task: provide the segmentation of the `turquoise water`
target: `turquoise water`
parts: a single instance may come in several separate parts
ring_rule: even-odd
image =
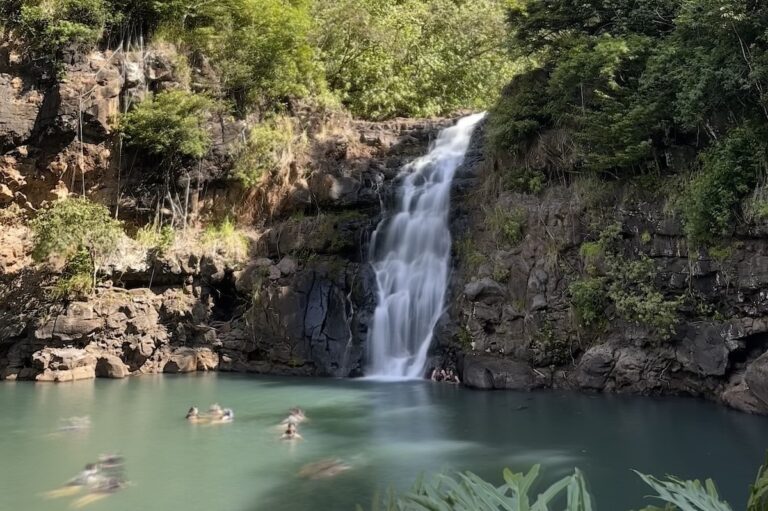
[[[498,483],[503,466],[519,470],[541,462],[546,479],[551,481],[579,466],[586,474],[600,510],[617,511],[643,507],[647,490],[629,468],[661,475],[672,473],[685,478],[713,477],[736,510],[744,508],[747,489],[768,447],[768,419],[746,415],[693,399],[659,399],[554,393],[479,392],[428,382],[385,384],[364,381],[262,378],[210,374],[189,376],[150,376],[118,381],[102,380],[59,384],[0,383],[0,510],[46,511],[71,509],[76,497],[45,499],[43,494],[62,485],[102,452],[118,452],[124,455],[131,487],[83,509],[111,511],[136,510],[234,511],[353,510],[358,503],[369,509],[373,493],[392,485],[405,489],[420,473],[451,469],[471,470]],[[203,409],[215,401],[236,411],[235,423],[216,426],[189,425],[182,417],[192,403]],[[296,475],[302,466],[331,456],[345,459],[353,468],[331,479],[309,480]],[[274,427],[292,405],[302,406],[311,420],[301,427],[304,442],[279,442],[280,431]],[[56,433],[61,418],[89,415],[92,428],[80,433]]]

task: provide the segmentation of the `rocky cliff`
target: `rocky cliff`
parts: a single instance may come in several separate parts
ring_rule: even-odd
[[[374,291],[365,251],[366,241],[381,212],[382,198],[403,163],[422,153],[447,120],[396,120],[383,123],[355,122],[343,114],[316,112],[297,106],[293,119],[308,140],[306,151],[287,165],[285,174],[271,178],[257,193],[240,188],[232,179],[232,160],[250,120],[217,115],[207,121],[214,147],[205,159],[179,173],[187,180],[169,186],[154,179],[153,163],[123,149],[113,127],[115,115],[128,103],[160,89],[207,87],[214,78],[204,62],[186,70],[173,47],[156,46],[138,51],[97,51],[69,62],[58,79],[22,62],[9,42],[0,48],[0,223],[0,379],[55,381],[149,373],[213,370],[344,376],[360,374],[365,338],[374,302]],[[54,264],[34,264],[30,258],[31,234],[26,222],[38,209],[58,198],[80,193],[103,204],[135,229],[154,215],[174,215],[178,197],[164,194],[180,187],[192,188],[189,229],[177,234],[175,243],[163,250],[148,249],[126,236],[100,276],[100,283],[91,296],[64,300],[51,293],[62,270]],[[227,216],[241,219],[245,252],[201,243],[195,225]]]
[[[668,209],[662,196],[644,183],[571,181],[568,185],[553,183],[537,193],[510,192],[495,181],[508,164],[486,155],[479,132],[457,183],[454,198],[455,267],[450,308],[439,328],[435,363],[457,363],[467,386],[484,389],[564,388],[657,395],[670,394],[701,396],[750,412],[767,413],[768,323],[765,290],[768,285],[768,239],[764,228],[747,226],[709,250],[690,250],[678,219]],[[595,290],[607,289],[607,296],[590,295],[592,310],[580,310],[575,282],[596,283]],[[660,321],[670,313],[669,322]]]

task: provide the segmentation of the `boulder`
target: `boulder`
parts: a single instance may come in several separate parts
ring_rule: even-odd
[[[95,313],[92,304],[85,302],[72,302],[62,314],[51,317],[43,321],[34,332],[34,335],[37,340],[49,340],[53,339],[57,340],[66,341],[81,340],[101,329],[105,326],[105,321]]]
[[[468,300],[473,301],[480,301],[486,304],[490,305],[498,303],[502,301],[505,295],[505,289],[497,282],[487,277],[479,280],[473,281],[467,284],[464,289],[464,293]]]
[[[168,373],[187,373],[197,371],[198,359],[196,350],[189,348],[177,348],[172,354],[170,358],[163,368],[163,372]]]
[[[764,405],[768,406],[768,353],[765,353],[748,366],[745,376],[745,381],[749,389]]]
[[[615,361],[613,349],[608,344],[603,344],[589,349],[583,356],[577,368],[577,382],[580,387],[590,389],[601,389],[604,387],[608,377],[615,365]]]
[[[744,381],[729,387],[721,394],[721,398],[724,403],[731,407],[744,412],[756,414],[768,414],[768,405],[760,400],[750,389]]]
[[[725,337],[722,326],[712,324],[688,325],[684,336],[677,349],[677,360],[682,364],[684,369],[702,376],[724,376],[728,367],[730,350]]]
[[[298,264],[295,259],[294,259],[289,256],[284,256],[276,266],[280,271],[283,276],[288,276],[295,273],[298,269]]]
[[[95,369],[95,377],[119,379],[129,376],[130,372],[128,367],[119,357],[112,355],[102,355],[98,357]]]
[[[468,356],[464,358],[461,373],[463,384],[468,387],[487,390],[496,389],[529,390],[536,386],[535,372],[526,363],[515,360],[482,355],[480,356]]]
[[[197,351],[197,371],[209,371],[216,370],[219,366],[219,355],[209,348],[199,348]]]

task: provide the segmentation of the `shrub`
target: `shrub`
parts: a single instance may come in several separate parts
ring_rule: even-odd
[[[209,133],[205,129],[204,122],[214,107],[214,102],[205,96],[184,91],[174,90],[159,93],[143,101],[122,117],[119,122],[120,131],[126,136],[127,145],[145,151],[150,154],[171,161],[181,158],[201,158],[208,152],[211,142]]]
[[[239,231],[234,223],[227,217],[218,225],[209,227],[202,233],[202,244],[213,252],[226,256],[231,262],[240,262],[247,258],[249,250],[249,244],[248,239],[243,233]]]
[[[61,274],[50,291],[50,296],[55,300],[83,297],[90,293],[94,287],[93,276],[93,267],[88,252],[84,250],[80,250],[70,258],[63,269]]]
[[[682,297],[669,300],[657,289],[654,282],[657,271],[655,264],[649,256],[642,256],[637,260],[626,260],[617,256],[613,256],[608,259],[608,277],[610,281],[608,288],[608,296],[613,303],[618,314],[626,320],[636,323],[652,327],[663,341],[667,339],[674,333],[674,327],[677,322],[677,310],[682,302]]]
[[[497,245],[514,245],[518,243],[522,240],[525,221],[525,212],[519,209],[508,210],[498,204],[493,208],[486,211],[486,220],[494,236]]]
[[[172,247],[175,239],[175,232],[173,228],[167,225],[160,228],[152,225],[147,225],[138,230],[135,237],[136,242],[141,246],[157,255],[162,255]]]
[[[264,122],[253,127],[248,140],[237,157],[234,169],[234,175],[247,189],[259,184],[263,176],[277,170],[290,159],[294,137],[292,123],[287,118],[281,117],[275,120]]]
[[[593,277],[577,280],[571,283],[569,287],[569,292],[571,304],[576,314],[578,322],[581,326],[590,328],[600,326],[606,319],[606,308],[608,304],[608,299],[606,289],[606,283],[604,278]]]
[[[108,17],[108,10],[103,0],[22,0],[9,8],[6,23],[16,29],[26,43],[27,49],[33,58],[41,59],[54,64],[61,56],[62,50],[67,49],[83,50],[92,47],[100,39]]]
[[[703,153],[700,158],[700,170],[693,178],[682,199],[682,211],[686,234],[693,244],[704,244],[709,242],[716,236],[728,234],[732,229],[736,218],[735,209],[740,203],[754,188],[766,168],[766,146],[761,136],[754,130],[743,127],[732,130],[727,137]]]
[[[96,278],[101,262],[114,251],[117,241],[122,235],[121,222],[112,218],[109,211],[104,206],[92,202],[85,198],[68,198],[54,203],[49,207],[39,212],[30,224],[34,234],[34,243],[33,256],[38,262],[54,256],[62,257],[66,263],[70,277],[78,276],[77,280],[82,282],[82,276],[86,271],[91,277],[91,287],[95,286]],[[83,259],[87,254],[87,265]]]

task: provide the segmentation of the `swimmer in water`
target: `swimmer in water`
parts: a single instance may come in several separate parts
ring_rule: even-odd
[[[301,468],[298,474],[301,477],[315,480],[320,479],[332,478],[339,474],[352,468],[352,466],[340,459],[336,458],[327,459],[305,465]]]
[[[224,412],[224,411],[218,403],[214,403],[209,407],[208,414],[209,417],[214,420],[219,419],[223,416]]]
[[[281,437],[281,440],[303,440],[303,438],[298,432],[295,424],[289,423],[286,429]]]
[[[212,424],[219,424],[232,422],[234,419],[234,414],[232,409],[227,408],[222,410],[221,416],[212,420]]]
[[[198,408],[193,406],[188,411],[185,417],[186,420],[191,423],[197,423],[201,422],[205,419],[200,416]]]

